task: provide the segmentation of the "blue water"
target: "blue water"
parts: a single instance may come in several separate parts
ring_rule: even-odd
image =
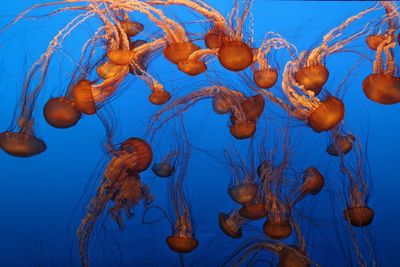
[[[46,141],[47,152],[31,158],[15,158],[0,150],[0,266],[79,266],[79,256],[75,233],[89,200],[99,183],[99,176],[108,160],[104,151],[105,130],[97,116],[84,116],[75,127],[63,130],[53,128],[46,123],[42,115],[42,107],[49,97],[59,96],[68,84],[71,71],[76,67],[81,47],[89,32],[98,27],[98,22],[84,24],[66,40],[52,61],[48,79],[38,101],[34,115],[39,137]],[[359,138],[367,157],[373,187],[368,204],[375,210],[374,222],[366,228],[354,230],[369,266],[389,266],[400,266],[398,255],[398,242],[400,235],[399,165],[400,105],[380,105],[367,99],[361,88],[362,80],[371,73],[372,63],[354,53],[340,53],[329,56],[326,62],[330,75],[326,88],[333,93],[356,62],[360,62],[345,83],[344,102],[346,106],[345,124]],[[216,116],[212,111],[210,100],[205,100],[184,113],[184,121],[190,141],[199,149],[193,152],[184,186],[191,203],[197,238],[201,244],[194,252],[184,256],[185,266],[220,266],[241,246],[255,236],[263,239],[262,220],[245,226],[242,240],[233,240],[223,234],[218,227],[217,218],[219,212],[227,212],[235,206],[226,191],[230,181],[229,166],[225,164],[221,151],[235,146],[246,157],[249,141],[237,141],[231,136],[227,127],[228,116]],[[321,266],[356,266],[355,253],[349,229],[341,222],[344,194],[338,190],[345,178],[339,173],[338,161],[324,153],[329,140],[327,133],[317,134],[300,122],[292,120],[292,168],[299,172],[310,165],[317,166],[325,176],[326,185],[321,194],[305,200],[298,208],[312,217],[298,215],[307,245],[308,256]],[[267,31],[278,32],[301,51],[317,45],[326,33],[349,17],[371,6],[374,2],[352,1],[258,1],[252,7],[254,43],[259,45]],[[122,233],[108,215],[100,219],[91,240],[90,258],[93,266],[180,266],[179,255],[170,251],[164,240],[171,233],[171,226],[166,219],[148,226],[141,223],[143,208],[140,204],[131,220],[125,218],[126,228]],[[51,39],[65,23],[71,20],[74,15],[70,12],[50,18],[45,17],[34,20],[23,20],[0,35],[0,130],[6,130],[10,123],[18,100],[24,75],[29,67],[42,53]],[[131,136],[142,137],[149,121],[159,108],[147,103],[149,91],[143,82],[131,76],[127,88],[111,102],[116,118],[115,144]],[[188,78],[160,55],[151,60],[149,69],[166,87],[174,98],[185,95],[206,84],[204,77]],[[208,26],[197,16],[182,7],[164,9],[165,13],[183,24],[189,32],[204,33]],[[155,204],[168,210],[168,180],[155,177],[150,169],[141,174],[143,181],[150,185],[152,194],[156,196]],[[0,13],[0,25],[4,26],[23,10],[37,3],[47,2],[34,0],[18,1],[4,0]],[[275,133],[285,125],[287,115],[279,107],[267,101],[265,125],[259,129]],[[213,61],[208,75],[242,89],[245,85],[234,75],[221,68],[217,61]],[[156,160],[169,150],[168,141],[174,136],[166,130],[153,145]],[[145,23],[145,31],[137,37],[145,38],[160,31],[142,15],[138,13],[134,18]],[[362,38],[352,43],[349,49],[363,54],[368,58],[374,57]],[[208,3],[225,15],[231,10],[232,0],[209,0]],[[258,262],[256,266],[276,266],[278,258],[266,251],[261,251],[260,255],[265,261]],[[349,32],[384,13],[380,9],[368,15],[354,25]],[[276,57],[281,73],[288,58],[282,51],[278,51]],[[39,14],[50,12],[53,8],[44,8]]]

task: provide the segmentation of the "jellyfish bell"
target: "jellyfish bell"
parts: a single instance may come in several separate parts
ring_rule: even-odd
[[[195,76],[200,74],[206,71],[207,69],[205,62],[195,59],[187,59],[179,62],[178,63],[178,68],[183,72],[191,76]]]
[[[333,128],[338,125],[338,124],[344,117],[345,112],[345,108],[343,102],[339,99],[328,94],[328,97],[320,103],[318,107],[312,111],[308,119],[308,123],[313,130],[317,132],[327,131]]]
[[[303,184],[300,190],[304,193],[309,193],[313,195],[315,195],[319,193],[323,187],[324,185],[324,178],[320,172],[314,167],[310,167],[305,170],[303,177]]]
[[[308,259],[307,255],[302,251],[295,247],[289,246],[284,246],[280,252],[279,253],[279,265],[277,266],[284,267],[307,267],[311,266],[310,262]]]
[[[164,90],[154,90],[150,95],[148,99],[150,103],[154,104],[155,105],[162,105],[170,100],[171,96],[169,92]]]
[[[217,114],[225,114],[231,111],[231,102],[226,95],[219,93],[217,93],[212,99],[212,105],[213,111]]]
[[[218,58],[221,65],[225,68],[231,71],[240,71],[245,69],[250,66],[253,62],[253,51],[250,46],[241,40],[232,40],[226,36],[222,38],[222,44],[218,51]]]
[[[240,216],[241,216],[244,218],[251,220],[258,220],[263,218],[267,215],[267,211],[264,203],[245,203],[239,211]]]
[[[188,42],[172,42],[168,44],[163,53],[166,58],[171,62],[177,65],[180,61],[187,60],[192,53],[200,49],[200,47],[196,45],[191,42],[187,41]]]
[[[252,121],[244,121],[242,122],[237,122],[233,123],[230,127],[229,126],[230,132],[235,138],[240,140],[250,138],[253,136],[256,130],[256,123]]]
[[[241,184],[233,186],[232,186],[228,189],[228,193],[232,199],[236,202],[240,204],[244,204],[249,202],[254,199],[258,189],[257,185],[252,183],[244,183],[246,184]]]
[[[271,69],[259,70],[254,71],[253,75],[253,79],[257,85],[259,87],[263,89],[268,89],[274,86],[275,85],[277,80],[278,75],[277,70],[269,68]]]
[[[195,238],[188,237],[174,236],[172,235],[167,238],[166,242],[170,249],[176,252],[181,253],[188,253],[194,250],[194,249],[198,247],[199,243]]]
[[[93,96],[92,89],[90,82],[84,79],[79,81],[78,82],[74,87],[72,90],[73,101],[74,101],[76,109],[85,114],[91,115],[96,113],[96,107]]]
[[[130,63],[133,59],[135,55],[133,51],[129,49],[120,49],[116,50],[110,50],[107,52],[107,56],[110,62],[116,65],[122,66],[126,66],[130,64]]]
[[[173,166],[167,163],[157,163],[152,166],[152,170],[154,173],[155,174],[160,177],[170,177],[174,173],[175,169]]]
[[[263,226],[264,233],[269,237],[273,239],[278,240],[284,239],[290,236],[292,232],[292,228],[290,223],[286,220],[283,220],[275,222],[267,219]]]
[[[44,107],[43,112],[44,117],[48,124],[56,128],[68,128],[74,126],[79,120],[81,116],[81,112],[76,109],[74,102],[69,99],[65,97],[60,97],[58,98],[52,98],[48,100]]]
[[[39,154],[45,151],[47,147],[44,141],[34,136],[33,134],[24,132],[18,132],[16,133],[7,131],[0,134],[0,147],[7,153],[13,156],[18,157],[31,157]]]
[[[295,75],[295,81],[299,84],[303,86],[305,90],[314,92],[314,95],[318,95],[321,91],[323,86],[327,81],[329,76],[329,73],[325,65],[319,64],[315,65],[312,65],[304,67],[299,69]]]
[[[382,35],[378,34],[379,35],[368,35],[365,41],[366,41],[367,46],[372,50],[376,51],[378,47],[385,39],[386,38]]]
[[[137,159],[133,162],[130,164],[129,169],[138,173],[146,170],[150,165],[151,164],[153,155],[152,154],[152,150],[150,146],[147,142],[142,139],[138,138],[129,138],[123,142],[121,146],[121,150],[128,152],[130,154],[135,154],[137,155]]]
[[[242,236],[242,231],[240,227],[237,227],[237,226],[233,221],[229,220],[229,216],[223,213],[219,213],[218,220],[219,218],[219,226],[222,231],[227,235],[233,238],[241,238]]]
[[[124,20],[119,22],[122,29],[128,37],[133,37],[137,35],[143,31],[144,30],[144,26],[142,23],[134,21],[126,20]]]
[[[221,31],[214,27],[210,30],[208,31],[204,37],[205,44],[208,49],[217,49],[221,47],[223,42],[223,38],[225,38],[228,36],[222,31]]]
[[[345,155],[346,154],[352,150],[355,139],[354,135],[348,134],[350,135],[340,136],[339,135],[338,140],[337,140],[333,143],[329,144],[329,145],[326,149],[327,153],[333,156]]]
[[[105,80],[107,79],[111,79],[126,71],[128,67],[126,66],[116,65],[110,62],[106,62],[96,68],[96,71],[99,76],[100,77]]]
[[[365,94],[369,99],[375,102],[388,105],[393,104],[400,102],[400,78],[394,76],[390,74],[371,74],[365,78],[362,84],[362,87]]]
[[[367,226],[370,225],[373,220],[374,216],[374,211],[370,208],[366,206],[362,207],[350,207],[345,210],[344,211],[344,218],[349,221],[352,226],[361,227]]]

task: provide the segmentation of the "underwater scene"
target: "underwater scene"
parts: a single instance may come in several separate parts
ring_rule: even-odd
[[[264,266],[297,267],[320,266],[400,266],[399,246],[400,230],[400,15],[397,1],[292,1],[236,0],[3,0],[0,15],[0,266],[66,267],[191,266]]]

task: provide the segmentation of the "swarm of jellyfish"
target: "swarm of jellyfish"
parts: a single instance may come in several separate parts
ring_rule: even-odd
[[[373,57],[365,63],[370,69],[362,83],[353,86],[378,105],[393,105],[400,102],[400,78],[396,60],[400,38],[400,15],[395,1],[371,2],[370,7],[351,16],[328,31],[310,47],[302,51],[283,33],[270,31],[260,40],[254,39],[252,8],[253,0],[234,0],[230,11],[226,16],[203,0],[95,0],[87,1],[63,0],[37,4],[21,12],[0,30],[1,39],[17,24],[36,23],[45,17],[51,21],[65,14],[72,18],[51,37],[47,46],[27,70],[18,90],[19,100],[8,128],[0,134],[0,147],[6,154],[21,158],[33,157],[46,152],[46,138],[39,135],[37,121],[44,121],[59,131],[79,125],[80,120],[100,119],[106,136],[103,146],[106,162],[95,178],[96,189],[89,192],[90,200],[84,204],[85,210],[76,226],[76,257],[81,266],[98,266],[92,252],[93,242],[104,220],[112,219],[122,236],[127,225],[142,218],[142,227],[162,228],[165,222],[171,227],[162,239],[162,244],[183,267],[192,255],[197,255],[200,266],[269,266],[293,267],[320,266],[312,248],[318,239],[309,235],[314,228],[330,226],[345,232],[350,255],[347,266],[376,266],[368,228],[374,223],[375,212],[369,201],[373,186],[373,178],[369,169],[365,138],[359,136],[346,124],[345,117],[351,110],[346,109],[344,98],[347,92],[344,88],[351,75],[341,77],[330,70],[328,60],[336,54],[347,52],[360,56],[359,65],[366,56],[351,45],[359,40]],[[201,225],[196,218],[201,210],[210,208],[201,204],[209,192],[200,192],[200,205],[195,205],[189,181],[204,182],[190,167],[197,157],[203,157],[202,168],[211,169],[209,161],[223,171],[225,187],[219,194],[231,204],[222,208],[215,203],[218,210],[213,219],[213,236],[201,237]],[[123,97],[127,90],[145,91],[152,113],[148,118],[138,110],[142,124],[124,119],[119,122],[133,126],[134,130],[122,138],[117,134],[116,113],[109,112],[116,99]],[[208,111],[209,116],[217,118],[218,127],[209,130],[211,134],[223,132],[232,145],[212,147],[201,144],[191,131],[186,114],[199,107]],[[49,97],[47,93],[49,76],[57,65],[57,58],[64,55],[62,47],[70,43],[84,26],[86,34],[69,74],[63,73],[66,83]],[[323,138],[328,145],[318,149],[336,170],[333,176],[325,165],[296,155],[296,149],[304,145],[296,132],[299,128],[312,129],[306,133],[316,138]],[[308,207],[334,192],[341,197],[332,200],[332,217],[321,218]],[[202,24],[202,33],[191,31],[190,23],[184,23],[171,14],[178,8],[182,12],[195,14],[197,19],[194,23]],[[168,76],[158,75],[166,69],[180,73],[189,82],[171,86]],[[165,196],[153,193],[152,188],[157,182],[165,188]],[[161,57],[167,61],[162,71],[152,62]],[[212,246],[226,240],[224,255]],[[221,261],[202,265],[201,260],[206,261],[215,258]],[[278,54],[288,60],[277,63]],[[196,126],[208,128],[200,119]],[[215,190],[211,183],[206,190]]]

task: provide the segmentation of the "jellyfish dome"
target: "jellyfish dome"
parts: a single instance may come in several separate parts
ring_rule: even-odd
[[[152,161],[153,157],[152,149],[148,143],[142,139],[138,138],[129,138],[123,142],[121,146],[121,150],[126,151],[131,154],[135,154],[137,158],[134,162],[130,163],[130,168],[132,171],[141,172],[147,169],[150,165]]]
[[[7,153],[13,156],[18,157],[31,157],[39,154],[44,152],[47,147],[44,141],[38,138],[31,134],[22,132],[17,133],[11,132],[4,132],[0,134],[0,147]]]
[[[68,128],[74,126],[78,122],[81,117],[81,112],[76,109],[74,103],[70,100],[64,97],[58,98],[52,98],[48,100],[44,107],[43,112],[44,117],[48,123],[52,126],[56,128]]]

